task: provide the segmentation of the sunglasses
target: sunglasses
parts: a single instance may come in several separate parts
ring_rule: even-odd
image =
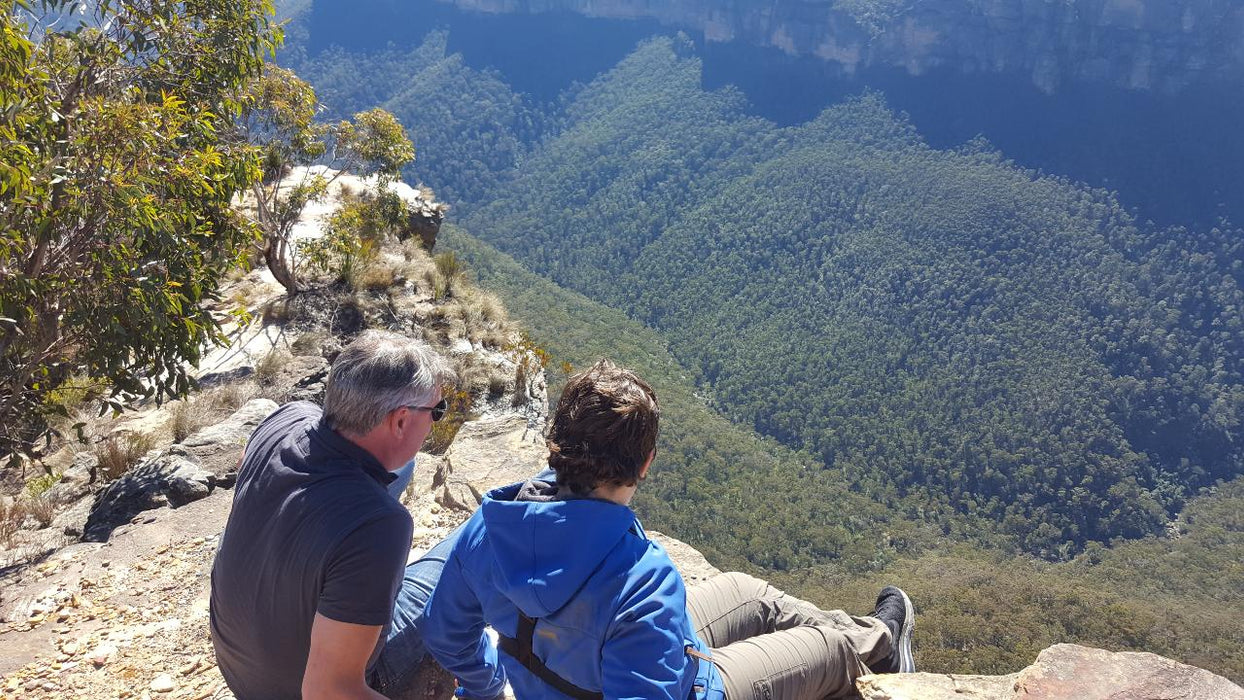
[[[432,407],[408,405],[404,408],[415,411],[425,410],[430,412],[432,421],[440,421],[444,416],[448,407],[447,400],[442,399],[439,403]]]

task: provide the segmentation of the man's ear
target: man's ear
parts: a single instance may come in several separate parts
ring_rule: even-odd
[[[405,430],[409,428],[409,423],[411,416],[409,409],[399,408],[390,412],[386,417],[386,425],[391,435],[395,437],[401,437]]]

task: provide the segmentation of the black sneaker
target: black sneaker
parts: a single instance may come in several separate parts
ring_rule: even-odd
[[[878,595],[874,616],[882,621],[892,631],[892,649],[889,656],[869,666],[874,673],[915,673],[915,667],[912,643],[915,613],[913,604],[905,592],[894,586],[885,586]]]

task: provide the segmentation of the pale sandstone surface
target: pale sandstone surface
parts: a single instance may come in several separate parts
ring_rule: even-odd
[[[1113,652],[1071,644],[1057,644],[1042,651],[1032,665],[1017,673],[1004,676],[979,676],[923,673],[867,676],[856,681],[863,700],[1244,700],[1244,689],[1215,674],[1153,654],[1137,652]]]

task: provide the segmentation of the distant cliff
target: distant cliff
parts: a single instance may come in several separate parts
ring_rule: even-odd
[[[536,13],[562,9],[601,18],[651,19],[702,35],[708,42],[737,40],[778,48],[792,55],[815,55],[841,66],[848,74],[869,66],[895,66],[916,75],[941,66],[967,72],[1017,72],[1028,74],[1041,89],[1051,93],[1067,81],[1105,82],[1128,88],[1172,92],[1204,80],[1244,82],[1244,0],[802,0],[798,2],[754,0],[440,0],[460,8],[491,13]]]

